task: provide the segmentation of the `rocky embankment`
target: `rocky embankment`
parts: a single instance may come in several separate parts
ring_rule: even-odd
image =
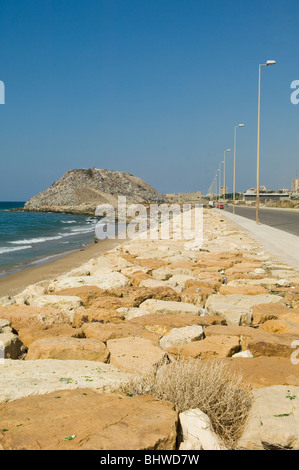
[[[101,204],[109,204],[117,208],[118,200],[118,196],[126,196],[128,203],[145,203],[159,201],[163,200],[163,196],[157,191],[141,179],[130,174],[116,171],[99,169],[86,169],[70,170],[60,179],[52,184],[52,186],[27,201],[25,205],[25,210],[32,211],[42,211],[63,212],[93,214],[94,215],[96,207]]]
[[[0,299],[0,341],[4,342],[6,358],[0,369],[0,448],[7,449],[149,449],[221,449],[232,446],[243,449],[299,449],[299,359],[295,349],[299,347],[299,272],[290,266],[277,261],[243,231],[234,229],[220,214],[207,210],[204,214],[204,245],[178,240],[131,240],[63,276],[30,286],[13,298],[8,297]],[[224,382],[233,374],[240,378],[230,388]],[[207,367],[198,384],[197,369],[199,375],[202,367]],[[224,428],[231,433],[232,441],[223,435]],[[216,416],[211,404],[216,402]]]

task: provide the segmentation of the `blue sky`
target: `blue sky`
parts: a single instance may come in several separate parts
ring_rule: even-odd
[[[262,68],[261,157],[261,183],[269,188],[290,187],[299,165],[298,131],[299,107],[291,104],[291,82],[299,79],[299,59],[298,54],[299,32],[298,24],[299,4],[297,0],[195,0],[0,0],[0,79],[5,83],[6,103],[0,107],[0,200],[26,200],[49,186],[69,169],[97,167],[134,173],[162,192],[207,191],[222,160],[224,149],[233,146],[234,126],[243,121],[247,127],[238,131],[237,154],[237,191],[255,186],[256,173],[258,64],[274,58],[278,65]],[[231,191],[233,169],[231,152],[227,157],[226,181]]]

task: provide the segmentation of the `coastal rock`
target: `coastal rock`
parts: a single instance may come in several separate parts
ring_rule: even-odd
[[[123,315],[124,315],[125,319],[128,320],[149,314],[150,314],[150,312],[136,307],[131,308],[127,308],[123,307],[115,310]]]
[[[299,387],[291,386],[272,386],[253,391],[253,404],[245,431],[238,443],[239,448],[251,450],[299,450],[299,429],[298,425],[299,417]]]
[[[265,357],[267,356],[254,357],[248,360],[248,358],[236,357],[234,356],[230,358],[221,359],[224,363],[226,367],[234,373],[241,374],[243,383],[255,389],[258,388],[268,387],[274,385],[294,385],[299,386],[298,365],[292,363],[290,358],[278,357]]]
[[[8,428],[9,432],[0,432],[0,444],[4,449],[19,450],[111,450],[175,450],[178,417],[173,405],[148,396],[142,396],[130,397],[118,394],[101,394],[85,388],[76,390],[64,390],[59,392],[59,400],[56,392],[40,396],[28,397],[12,402],[0,405],[0,419],[3,428]]]
[[[12,333],[6,332],[8,333],[0,333],[0,359],[2,360],[7,358],[10,359],[22,359],[25,353],[26,353],[26,349],[18,336]]]
[[[188,326],[180,328],[172,328],[171,332],[161,338],[160,342],[160,346],[165,350],[172,346],[176,346],[178,347],[183,345],[192,341],[198,341],[204,338],[204,332],[202,326],[196,325],[192,326]]]
[[[167,301],[158,300],[154,299],[148,299],[140,304],[138,308],[146,310],[154,314],[190,314],[199,315],[200,311],[198,307],[192,304],[187,303],[183,302]]]
[[[148,314],[143,316],[137,317],[128,321],[128,322],[145,328],[158,334],[162,336],[169,333],[173,328],[181,328],[194,325],[206,326],[214,324],[220,324],[224,322],[224,319],[220,317],[200,316],[189,314]]]
[[[87,309],[80,309],[75,312],[73,319],[72,326],[75,328],[80,328],[84,323],[97,322],[104,324],[105,323],[122,323],[125,319],[123,313],[117,311],[112,309],[98,308],[89,308]]]
[[[5,319],[1,319],[0,317],[0,334],[7,333],[12,333],[12,331],[11,326],[9,321]]]
[[[104,343],[95,339],[82,339],[70,337],[54,337],[50,338],[45,338],[37,340],[30,344],[26,360],[47,359],[76,360],[85,360],[98,361],[106,363],[109,357],[109,352]]]
[[[218,438],[214,431],[209,417],[199,409],[191,409],[179,414],[179,418],[181,433],[181,442],[179,448],[180,451],[185,450],[224,450],[224,447],[220,443]]]
[[[263,323],[269,320],[285,320],[290,321],[296,323],[296,321],[299,317],[299,309],[291,309],[283,305],[277,304],[258,304],[253,307],[252,324],[255,326]]]
[[[34,298],[31,303],[31,307],[49,308],[53,308],[58,309],[66,313],[66,314],[70,314],[70,319],[72,319],[71,313],[82,306],[82,302],[79,297],[71,296],[49,295],[39,296]]]
[[[111,391],[123,382],[127,382],[132,376],[123,372],[111,365],[96,361],[67,360],[44,359],[19,361],[6,359],[3,365],[0,366],[0,403],[15,400],[33,395],[41,395],[55,391],[57,397],[59,390],[68,389],[87,388],[102,391]]]
[[[186,357],[208,359],[230,357],[235,353],[239,352],[240,348],[240,342],[239,337],[235,336],[218,335],[216,336],[208,337],[200,341],[194,341],[179,347],[172,346],[167,349],[168,353],[176,358],[179,357]]]
[[[112,339],[116,339],[130,337],[139,337],[150,340],[154,343],[159,343],[159,336],[149,331],[144,328],[138,327],[137,325],[124,323],[119,324],[107,323],[109,324],[94,323],[87,323],[82,326],[82,330],[86,338],[91,338],[96,339],[105,343]]]
[[[37,340],[45,338],[60,337],[66,337],[83,338],[84,334],[81,329],[73,328],[69,325],[52,325],[50,326],[41,326],[37,328],[23,328],[19,330],[18,335],[21,340],[26,348],[29,348],[30,344]]]
[[[11,323],[11,327],[18,332],[21,328],[30,327],[35,327],[39,326],[48,325],[69,324],[70,322],[69,316],[66,313],[54,308],[44,308],[34,307],[23,305],[14,305],[5,307],[0,306],[0,318],[3,318],[7,320]]]
[[[115,339],[107,341],[107,346],[110,352],[110,363],[121,370],[131,373],[142,375],[149,373],[153,368],[163,360],[167,358],[167,354],[159,347],[153,344],[150,340],[137,337],[126,337],[128,338]]]
[[[88,286],[95,286],[105,290],[126,286],[130,284],[130,280],[125,276],[118,272],[109,272],[100,276],[96,276],[66,277],[62,277],[58,279],[51,282],[49,286],[49,292],[54,292],[65,289],[70,288],[76,288],[87,285]]]

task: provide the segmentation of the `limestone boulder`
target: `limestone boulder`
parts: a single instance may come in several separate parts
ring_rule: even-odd
[[[274,385],[294,385],[299,386],[298,365],[292,363],[290,358],[278,357],[265,357],[267,356],[254,357],[248,360],[248,358],[234,357],[222,359],[220,360],[225,362],[226,367],[234,373],[241,374],[243,383],[250,386],[255,389],[258,388],[268,387]]]
[[[68,314],[57,309],[51,308],[46,308],[34,307],[23,305],[12,305],[5,307],[0,306],[0,318],[6,319],[10,322],[11,326],[14,330],[18,331],[22,328],[29,327],[34,327],[48,325],[70,324],[70,319]]]
[[[25,353],[26,353],[26,349],[18,336],[12,333],[0,333],[0,364],[1,360],[9,358],[10,359],[22,359]]]
[[[238,444],[239,448],[251,450],[299,450],[299,387],[278,385],[255,390],[253,392],[253,405],[249,417],[246,429]]]
[[[269,294],[269,291],[262,286],[241,286],[237,287],[231,286],[225,285],[227,286],[223,286],[219,289],[219,293],[222,295],[240,295],[238,294],[245,295],[256,295]]]
[[[94,323],[87,323],[83,325],[82,330],[86,338],[92,338],[96,339],[105,343],[111,339],[115,339],[131,337],[140,337],[151,341],[158,344],[159,340],[159,335],[153,333],[144,328],[138,326],[133,324],[124,323],[118,324],[109,323],[105,324],[98,323],[92,322]]]
[[[208,416],[199,409],[191,409],[179,414],[179,420],[181,432],[181,437],[180,435],[181,442],[179,448],[180,451],[185,450],[208,450],[212,451],[225,449],[221,445],[217,436],[213,429],[211,422]]]
[[[75,328],[79,328],[85,323],[96,322],[103,323],[120,323],[125,321],[124,314],[115,310],[111,309],[99,308],[90,308],[86,309],[78,309],[75,313],[73,318],[72,325]]]
[[[188,326],[180,328],[173,328],[167,335],[163,336],[160,340],[160,346],[166,351],[169,347],[176,346],[178,347],[193,341],[198,341],[204,339],[204,331],[201,325],[194,325],[192,326]]]
[[[230,357],[234,354],[240,351],[240,340],[238,336],[233,336],[220,335],[208,337],[200,341],[196,341],[188,343],[180,347],[173,346],[168,348],[167,351],[170,355],[176,358],[179,357],[186,357],[208,359]]]
[[[150,314],[150,312],[136,307],[131,308],[127,308],[123,307],[115,310],[123,315],[124,315],[125,319],[128,320],[149,314]]]
[[[0,334],[7,333],[12,333],[12,329],[9,321],[5,319],[1,319],[0,317]]]
[[[165,301],[153,299],[148,299],[140,304],[138,308],[146,310],[154,314],[190,314],[199,315],[200,311],[198,307],[194,305],[185,302]]]
[[[167,402],[160,401],[150,396],[140,396],[130,397],[118,394],[101,394],[85,388],[74,390],[65,390],[44,395],[25,398],[0,405],[0,414],[1,428],[8,429],[7,433],[0,430],[0,443],[3,449],[18,450],[148,450],[174,450],[176,445],[178,417],[173,405]]]
[[[200,307],[204,307],[207,300],[210,295],[214,294],[214,289],[209,287],[202,287],[192,286],[194,287],[189,287],[183,290],[182,294],[181,295],[181,300],[184,302],[191,303]]]
[[[259,325],[269,320],[284,320],[289,321],[294,323],[298,323],[299,315],[299,309],[291,309],[286,306],[278,304],[274,304],[268,303],[270,304],[259,304],[254,306],[253,309],[252,322],[253,326]]]
[[[42,326],[35,328],[23,328],[19,330],[18,335],[25,347],[28,348],[30,344],[37,340],[45,338],[60,337],[66,337],[83,338],[84,336],[82,329],[78,328],[72,328],[71,325],[51,325],[49,326]]]
[[[125,338],[107,340],[107,346],[110,352],[110,363],[121,370],[131,373],[142,375],[148,373],[158,364],[163,360],[167,358],[167,354],[159,347],[153,344],[151,340],[137,337],[129,337]]]
[[[69,288],[75,288],[80,287],[85,285],[92,286],[96,286],[102,289],[106,289],[106,290],[114,288],[126,286],[130,284],[130,280],[125,276],[118,272],[105,272],[101,275],[89,276],[65,276],[51,282],[48,289],[50,293]]]
[[[68,389],[88,388],[100,391],[111,391],[118,387],[121,383],[126,382],[133,376],[123,372],[111,365],[101,362],[96,361],[74,360],[62,360],[50,359],[28,360],[23,361],[17,360],[5,359],[4,364],[0,366],[0,403],[11,401],[33,395],[41,395],[55,391],[57,396],[61,395],[57,391]]]
[[[49,359],[72,360],[85,360],[98,361],[106,363],[109,357],[109,352],[104,343],[95,339],[86,339],[63,337],[56,337],[52,338],[45,338],[37,340],[30,344],[26,360]]]
[[[291,345],[295,342],[299,343],[299,335],[294,334],[272,334],[267,332],[263,332],[263,335],[253,338],[244,338],[242,341],[242,349],[249,349],[255,357],[262,356],[266,356],[285,357],[291,359],[292,354],[294,350]]]
[[[205,326],[216,324],[220,324],[226,321],[222,317],[199,316],[191,314],[173,314],[169,315],[161,314],[148,314],[143,316],[137,317],[128,321],[128,323],[137,325],[155,333],[161,336],[168,334],[174,328],[181,328],[194,325]]]
[[[67,313],[70,312],[70,313],[82,306],[82,302],[80,298],[75,296],[48,295],[36,296],[32,301],[30,305],[33,307],[48,308],[55,308]]]

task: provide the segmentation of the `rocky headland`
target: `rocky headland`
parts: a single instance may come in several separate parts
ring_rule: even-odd
[[[92,168],[94,169],[81,169],[69,170],[63,177],[56,181],[47,189],[43,191],[26,202],[24,209],[27,211],[63,212],[94,215],[98,205],[103,204],[109,204],[116,208],[118,204],[118,196],[125,196],[128,203],[147,203],[165,200],[162,194],[161,194],[141,179],[131,174],[127,173],[110,170]]]
[[[276,259],[242,229],[236,229],[223,215],[211,210],[204,210],[204,242],[179,240],[173,235],[169,240],[152,240],[139,237],[125,242],[64,275],[29,286],[22,292],[12,297],[6,296],[0,299],[0,340],[5,346],[5,359],[0,366],[0,449],[80,449],[185,450],[234,448],[241,449],[299,449],[299,270]]]

